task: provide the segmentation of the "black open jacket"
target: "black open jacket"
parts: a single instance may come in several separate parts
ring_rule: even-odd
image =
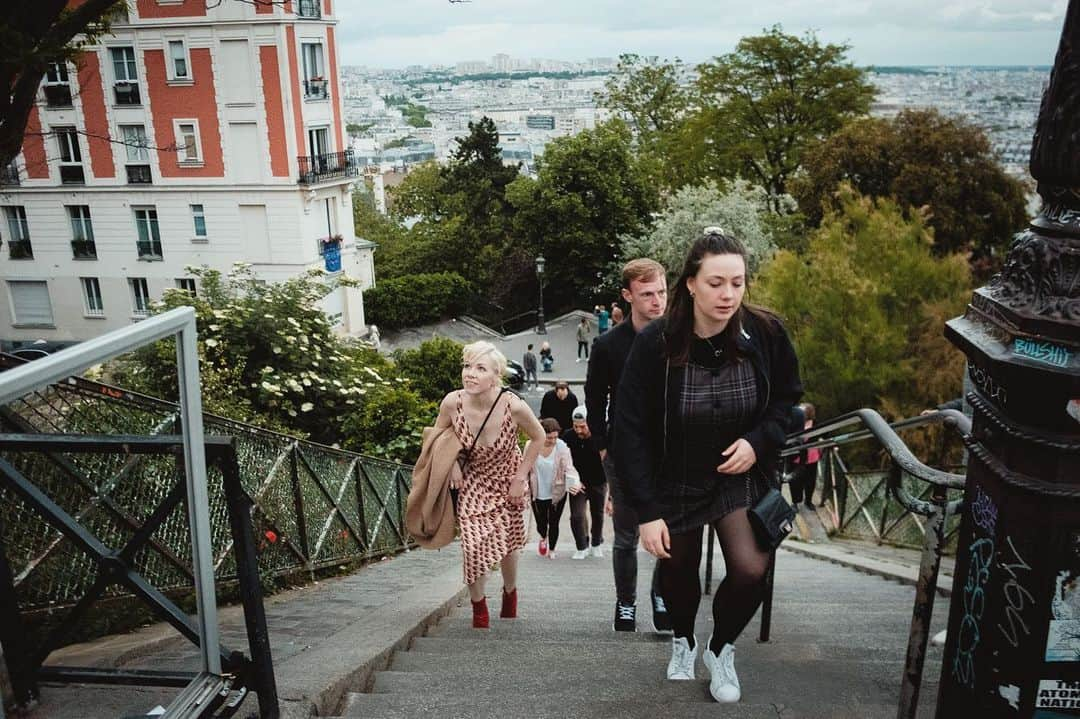
[[[685,367],[668,365],[664,334],[667,319],[661,318],[649,324],[637,336],[623,367],[617,393],[619,398],[614,414],[614,458],[617,476],[623,491],[643,523],[660,518],[656,482],[683,481],[686,467],[702,466],[701,457],[690,453],[713,452],[713,447],[685,447],[679,442],[677,452],[667,438],[680,433],[679,398]],[[772,333],[763,325],[764,321],[744,311],[743,326],[737,340],[739,351],[753,363],[757,380],[759,403],[753,425],[743,436],[754,449],[758,464],[770,477],[775,465],[778,451],[785,441],[787,420],[791,407],[801,398],[803,390],[794,349],[782,325],[778,322]]]

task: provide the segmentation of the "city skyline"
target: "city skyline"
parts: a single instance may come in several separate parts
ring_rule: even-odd
[[[453,65],[460,62],[484,61],[501,52],[522,59],[541,58],[569,61],[630,53],[680,58],[691,65],[733,50],[739,39],[779,23],[787,33],[800,35],[812,29],[823,42],[850,44],[849,58],[858,65],[1052,65],[1063,23],[1066,0],[843,0],[825,7],[787,0],[760,0],[751,7],[730,2],[683,1],[676,4],[629,4],[600,0],[585,5],[564,0],[475,0],[451,3],[444,0],[402,0],[392,4],[339,4],[342,64],[397,69],[412,65]]]

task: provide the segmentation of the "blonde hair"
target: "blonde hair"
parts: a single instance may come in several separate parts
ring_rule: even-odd
[[[504,354],[497,349],[492,343],[482,340],[468,344],[463,347],[463,361],[468,362],[472,362],[486,356],[491,358],[494,364],[494,368],[500,378],[506,375],[508,366],[507,359]]]

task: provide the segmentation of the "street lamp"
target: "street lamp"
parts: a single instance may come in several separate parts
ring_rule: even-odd
[[[543,276],[545,265],[545,259],[542,255],[536,256],[536,271],[539,283],[539,306],[538,308],[536,334],[547,334],[545,323],[543,301]]]

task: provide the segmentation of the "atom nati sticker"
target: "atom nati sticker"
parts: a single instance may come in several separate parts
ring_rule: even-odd
[[[1046,719],[1054,719],[1058,717],[1080,717],[1080,681],[1073,681],[1049,679],[1040,680],[1035,707],[1038,710],[1050,709],[1059,711],[1044,712],[1036,711],[1034,716]]]

